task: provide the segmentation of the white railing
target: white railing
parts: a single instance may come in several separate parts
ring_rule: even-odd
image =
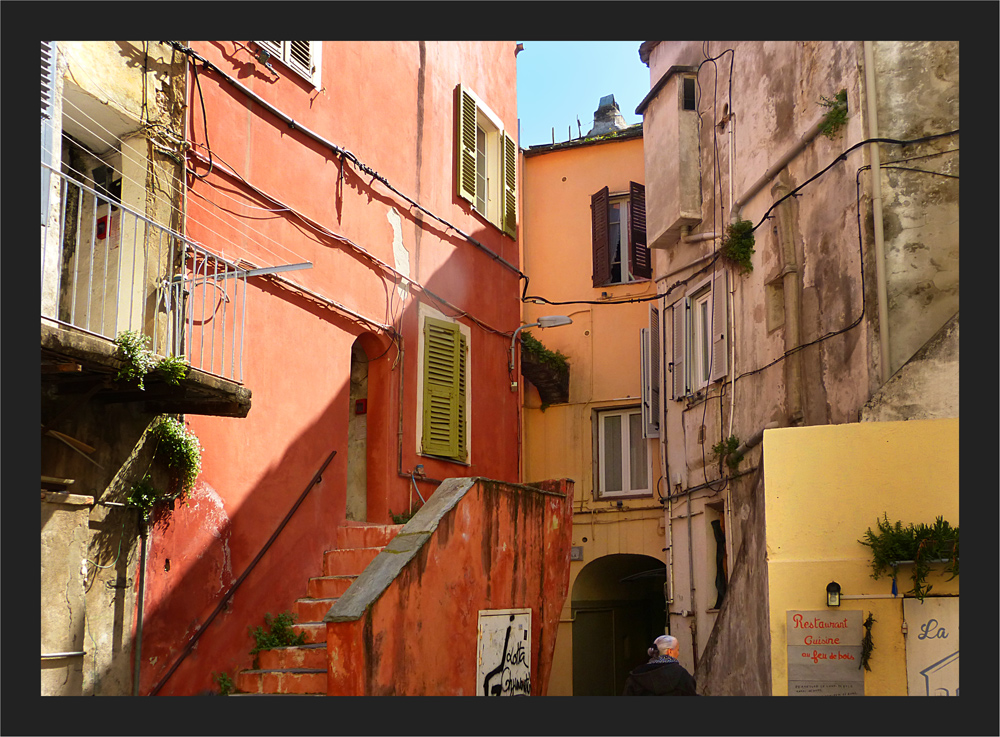
[[[49,175],[51,204],[47,218],[43,216],[41,250],[41,316],[113,341],[124,330],[138,331],[149,337],[151,350],[163,357],[182,356],[192,366],[220,377],[241,382],[246,286],[246,271],[175,232],[86,185],[42,163],[42,175]]]

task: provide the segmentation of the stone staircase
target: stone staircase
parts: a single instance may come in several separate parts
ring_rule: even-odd
[[[295,601],[292,610],[295,616],[294,630],[305,635],[306,645],[279,648],[258,652],[258,668],[239,672],[236,679],[234,695],[327,695],[326,626],[322,619],[336,601],[403,526],[349,522],[338,531],[338,542],[341,547],[324,553],[323,576],[308,579],[305,596]]]

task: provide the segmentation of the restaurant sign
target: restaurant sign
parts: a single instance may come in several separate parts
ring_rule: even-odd
[[[844,611],[829,609],[816,611],[787,611],[788,696],[864,696],[864,672],[861,668],[862,611]]]

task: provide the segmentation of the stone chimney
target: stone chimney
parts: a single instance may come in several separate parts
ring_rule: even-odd
[[[617,131],[628,127],[624,119],[621,114],[613,95],[608,95],[601,98],[599,106],[595,114],[594,127],[588,132],[587,137],[595,136]]]

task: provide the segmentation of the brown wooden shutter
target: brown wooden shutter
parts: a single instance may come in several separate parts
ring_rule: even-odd
[[[609,190],[607,186],[592,195],[592,227],[593,249],[593,287],[605,286],[610,280],[610,264],[608,234],[608,220]]]
[[[630,182],[630,246],[629,250],[630,270],[634,278],[651,278],[652,274],[651,261],[651,254],[646,242],[646,223],[645,190],[644,185],[634,182]]]

